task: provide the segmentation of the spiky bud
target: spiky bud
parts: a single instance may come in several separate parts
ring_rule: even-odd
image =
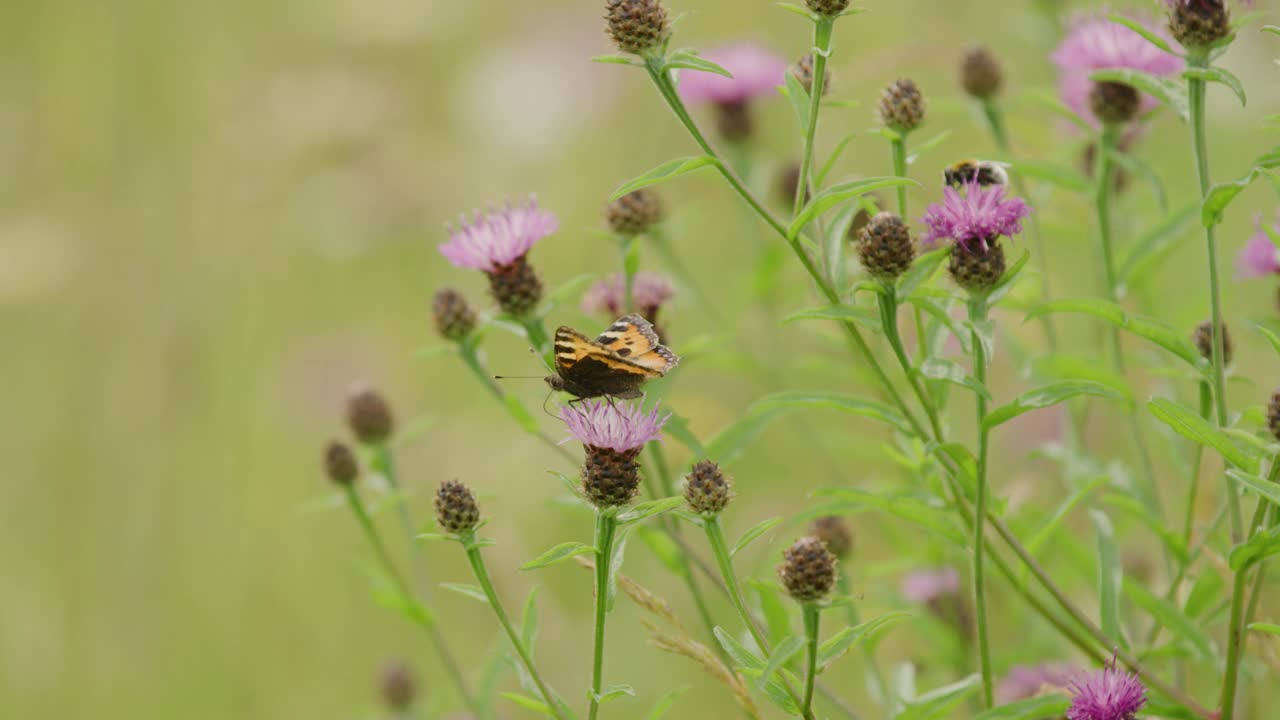
[[[613,201],[606,207],[605,218],[611,231],[620,236],[631,237],[645,233],[663,220],[665,213],[660,196],[648,189],[638,189]]]
[[[695,464],[686,479],[684,494],[686,500],[692,512],[717,514],[725,509],[734,496],[731,479],[727,477],[715,462],[704,460]]]
[[[356,456],[348,446],[338,441],[332,441],[327,446],[324,455],[324,466],[326,474],[333,483],[340,486],[349,486],[355,482],[359,475],[359,466]]]
[[[791,71],[806,91],[811,94],[814,77],[815,63],[814,55],[810,53],[801,57],[792,68]],[[829,69],[824,69],[823,80],[823,90],[822,95],[825,97],[829,95],[832,87],[832,76]]]
[[[974,243],[972,248],[957,244],[952,249],[948,268],[953,281],[962,288],[975,293],[985,292],[993,288],[1005,274],[1007,267],[1003,246],[994,241],[988,243],[985,250]]]
[[[621,452],[606,448],[586,446],[586,457],[582,471],[583,490],[588,500],[598,508],[603,509],[627,504],[637,495],[640,483],[639,472],[639,465],[636,461],[641,448]]]
[[[915,257],[915,250],[908,227],[897,214],[889,212],[880,212],[872,218],[859,234],[857,249],[862,264],[869,274],[878,279],[885,280],[893,280],[899,277],[909,269]]]
[[[1089,96],[1090,106],[1093,113],[1102,123],[1110,125],[1128,123],[1136,117],[1141,103],[1141,96],[1134,87],[1125,83],[1113,82],[1099,82],[1094,84]]]
[[[828,549],[825,543],[817,537],[805,536],[795,541],[783,554],[784,561],[777,569],[779,577],[787,591],[797,602],[806,603],[814,602],[823,599],[831,590],[836,580],[836,558]]]
[[[433,314],[437,330],[442,337],[455,342],[465,339],[474,329],[477,323],[476,314],[461,293],[451,288],[445,288],[436,292],[433,299]]]
[[[1267,419],[1268,427],[1273,437],[1280,441],[1280,388],[1272,393],[1269,403],[1267,407]]]
[[[411,668],[403,662],[397,660],[387,664],[383,670],[380,680],[382,698],[386,706],[390,709],[397,712],[404,712],[412,706],[417,693],[417,683]]]
[[[900,79],[887,86],[882,92],[879,108],[881,119],[886,126],[899,132],[908,132],[917,128],[924,121],[926,110],[926,101],[916,83],[910,79]]]
[[[488,273],[491,293],[503,311],[511,315],[518,316],[526,315],[536,308],[543,295],[543,286],[536,272],[528,262],[526,257],[522,256],[508,265],[498,267]]]
[[[668,15],[660,0],[607,0],[606,9],[607,32],[620,51],[640,55],[646,55],[661,47],[666,40],[669,29]]]
[[[809,9],[816,14],[828,17],[836,17],[845,11],[849,5],[849,0],[805,0]]]
[[[461,534],[474,529],[480,520],[479,509],[473,492],[464,484],[454,479],[442,483],[436,494],[434,501],[438,526],[447,533]]]
[[[348,395],[346,412],[348,424],[354,436],[363,444],[376,445],[386,442],[391,436],[394,430],[394,418],[388,402],[379,392],[368,386],[358,385]]]
[[[1004,78],[1003,67],[998,57],[988,48],[981,46],[975,46],[966,51],[961,60],[960,67],[960,82],[965,92],[972,97],[985,100],[995,96],[1002,86]]]
[[[811,534],[826,544],[829,551],[839,559],[846,559],[852,550],[854,541],[852,531],[843,517],[836,516],[824,516],[813,519],[810,528]]]
[[[1168,27],[1173,36],[1183,47],[1188,49],[1209,47],[1228,36],[1231,31],[1230,13],[1225,0],[1180,0],[1171,4],[1170,9]]]
[[[1193,334],[1193,341],[1201,355],[1205,359],[1211,361],[1213,350],[1213,329],[1211,321],[1206,321],[1197,326]],[[1222,339],[1222,355],[1224,364],[1230,364],[1233,357],[1233,344],[1228,328],[1224,323],[1221,329]]]

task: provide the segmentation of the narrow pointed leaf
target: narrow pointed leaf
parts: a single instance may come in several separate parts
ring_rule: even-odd
[[[613,201],[636,190],[658,184],[680,176],[700,170],[706,167],[718,165],[718,160],[709,156],[692,156],[669,161],[626,183],[617,189],[611,197]]]
[[[1148,403],[1148,408],[1153,416],[1184,437],[1215,450],[1230,464],[1247,473],[1256,473],[1257,459],[1237,445],[1226,435],[1196,412],[1186,407],[1165,398],[1156,398]]]
[[[908,178],[894,177],[874,177],[835,185],[821,192],[806,205],[793,221],[788,229],[788,237],[795,239],[803,228],[823,213],[848,200],[881,189],[903,186],[919,186],[917,182]],[[788,72],[788,77],[794,76]]]
[[[546,567],[578,555],[597,552],[595,547],[579,542],[571,541],[557,545],[520,567],[521,570],[531,570]]]
[[[746,531],[732,548],[730,551],[731,556],[735,555],[741,550],[766,533],[783,522],[784,517],[774,517],[761,522]]]
[[[1014,402],[996,409],[987,416],[984,427],[992,428],[1030,411],[1052,406],[1079,396],[1093,396],[1116,400],[1126,400],[1125,396],[1110,386],[1087,380],[1064,380],[1055,382],[1025,393],[1017,398]]]

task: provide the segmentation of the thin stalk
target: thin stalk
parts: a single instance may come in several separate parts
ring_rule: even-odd
[[[635,264],[631,258],[637,239],[635,236],[620,239],[619,243],[623,273],[624,285],[623,305],[625,312],[630,313],[635,311],[634,294],[634,288],[636,272]]]
[[[897,321],[898,304],[895,286],[890,283],[884,283],[881,291],[877,295],[882,324],[886,337],[902,371],[925,413],[935,436],[942,437],[942,430],[936,407],[927,394],[919,375],[906,352],[901,336]]]
[[[385,573],[392,581],[400,595],[407,601],[416,602],[413,590],[399,570],[364,505],[352,485],[346,488],[348,502]],[[482,716],[481,707],[469,690],[459,665],[435,623],[435,619],[428,614],[423,605],[421,610],[416,608],[419,622],[426,632],[434,650],[467,707],[478,717]]]
[[[522,639],[513,626],[505,609],[494,588],[482,556],[480,548],[475,542],[474,532],[470,532],[461,538],[474,574],[488,600],[490,605],[529,674],[550,710],[551,715],[559,720],[563,720],[565,716],[562,712],[558,699],[548,688],[542,679],[535,665],[530,648],[526,647]]]
[[[807,650],[807,657],[804,692],[802,710],[802,716],[807,718],[812,717],[812,703],[816,678],[818,673],[817,660],[821,609],[816,604],[806,603],[803,607],[803,613]]]
[[[888,683],[875,658],[873,651],[868,643],[861,643],[861,649],[865,661],[870,671],[888,720],[891,720],[893,715],[894,699]],[[837,590],[840,596],[847,597],[851,595],[850,584],[846,572],[838,572],[837,577]],[[845,605],[848,624],[854,628],[861,623],[860,617],[856,606],[853,602]]]
[[[374,471],[382,475],[396,496],[395,501],[398,518],[413,559],[413,568],[419,596],[424,602],[430,602],[430,591],[431,583],[425,557],[420,544],[416,539],[416,526],[398,478],[391,449],[385,442],[373,448],[371,467]]]
[[[1210,291],[1211,319],[1213,331],[1211,361],[1215,404],[1218,426],[1223,427],[1230,425],[1226,400],[1225,361],[1223,354],[1223,320],[1217,244],[1215,226],[1210,224],[1205,229]],[[1206,80],[1196,77],[1188,77],[1188,95],[1193,146],[1198,180],[1202,200],[1207,199],[1211,184],[1206,124]],[[1242,539],[1243,521],[1236,481],[1229,475],[1224,474],[1227,488],[1232,543],[1237,545]],[[1187,66],[1192,69],[1203,69],[1209,66],[1207,51],[1194,51],[1187,55]],[[1231,720],[1227,715],[1222,720]]]
[[[990,655],[985,586],[985,525],[989,492],[987,474],[989,439],[989,431],[985,424],[987,412],[987,400],[984,394],[978,393],[976,399],[976,425],[979,435],[979,449],[978,453],[973,565],[976,619],[980,665],[983,688],[984,707],[989,708],[993,706],[993,674]],[[979,385],[985,387],[987,372],[986,352],[976,329],[971,332],[974,378]],[[976,295],[969,300],[969,316],[975,327],[987,319],[987,305],[985,297]]]
[[[1267,568],[1264,561],[1259,568],[1254,583],[1244,622],[1246,630],[1253,622],[1265,582]],[[1278,514],[1277,510],[1273,509],[1270,514],[1270,526],[1274,527],[1278,520]]]
[[[1240,665],[1247,640],[1245,636],[1246,630],[1244,623],[1244,602],[1247,591],[1249,574],[1255,564],[1247,564],[1235,572],[1228,630],[1227,662],[1224,677],[1221,701],[1222,712],[1221,716],[1222,720],[1230,720],[1233,716],[1236,698]],[[1259,498],[1249,529],[1250,539],[1263,528],[1270,508],[1270,502],[1264,498]],[[1272,460],[1267,483],[1274,484],[1280,476],[1280,456]]]
[[[554,367],[553,351],[542,318],[534,315],[528,315],[516,319],[527,332],[529,341],[545,364],[549,369]]]
[[[608,511],[597,512],[595,536],[595,545],[597,553],[595,568],[595,616],[593,654],[593,665],[590,696],[589,720],[597,719],[602,687],[606,616],[608,609],[608,589],[614,539],[617,525],[616,516]]]
[[[898,133],[891,141],[891,151],[894,176],[907,178],[907,165],[906,136]],[[898,214],[906,221],[907,215],[907,190],[905,186],[898,186],[896,190],[897,194]]]
[[[469,338],[458,344],[460,355],[467,366],[472,372],[480,383],[506,408],[506,394],[483,365],[474,345]],[[541,430],[530,433],[538,438],[542,443],[571,464],[577,464],[576,460],[568,450]]]
[[[1183,538],[1186,546],[1190,547],[1194,524],[1195,506],[1198,495],[1204,446],[1195,442],[1193,452],[1192,474],[1188,492],[1187,505],[1185,513]],[[1212,391],[1208,383],[1199,382],[1200,396],[1200,416],[1207,421],[1212,422]]]
[[[826,67],[830,51],[835,19],[823,16],[814,21],[813,60],[813,72],[809,98],[808,125],[804,130],[803,144],[800,169],[793,206],[793,216],[799,215],[811,193],[816,194],[817,188],[811,188],[811,179],[815,139],[824,91]]]

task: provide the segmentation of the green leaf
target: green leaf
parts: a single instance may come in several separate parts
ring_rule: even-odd
[[[820,514],[845,514],[868,509],[876,509],[914,523],[935,533],[945,540],[961,547],[968,541],[967,535],[960,527],[955,514],[939,504],[934,504],[910,495],[884,495],[850,488],[820,489],[815,495],[832,498],[837,501],[823,506],[814,512]]]
[[[1046,109],[1064,118],[1073,124],[1086,135],[1094,135],[1097,131],[1090,123],[1072,110],[1061,101],[1055,92],[1044,91],[1031,92],[1031,98]]]
[[[522,644],[531,657],[534,653],[538,629],[537,596],[537,586],[534,586],[530,591],[523,610],[520,636]]]
[[[1249,631],[1264,633],[1274,635],[1280,635],[1280,625],[1267,623],[1253,623],[1248,626]]]
[[[1134,31],[1160,50],[1176,56],[1181,56],[1168,43],[1165,39],[1148,28],[1143,22],[1121,13],[1109,13],[1107,17],[1112,21],[1120,24]]]
[[[1264,326],[1260,325],[1256,325],[1255,328],[1264,335],[1276,352],[1280,355],[1280,336]]]
[[[629,55],[610,54],[606,55],[595,56],[591,58],[592,62],[608,64],[622,64],[643,67],[643,62],[637,58]]]
[[[1261,28],[1261,31],[1269,33],[1280,36],[1280,27],[1275,26],[1271,25],[1266,25]]]
[[[718,64],[699,56],[695,52],[688,50],[674,52],[667,60],[664,66],[668,69],[678,68],[713,73],[728,78],[733,78],[732,73]]]
[[[503,399],[504,405],[508,412],[526,433],[538,433],[538,425],[537,421],[524,406],[521,400],[515,395],[510,393],[505,395]]]
[[[537,569],[549,566],[575,556],[590,553],[596,553],[596,547],[575,541],[569,541],[555,546],[519,568],[525,570]]]
[[[851,627],[846,627],[821,644],[818,650],[818,666],[823,672],[830,665],[845,655],[860,642],[871,637],[880,631],[906,618],[911,617],[911,613],[900,611],[894,611]]]
[[[860,133],[856,131],[844,136],[834,149],[815,177],[814,183],[817,187],[821,187],[848,146]]]
[[[623,564],[626,548],[632,531],[636,526],[630,525],[628,526],[620,526],[615,536],[609,570],[606,607],[608,611],[612,611],[617,593],[617,580]]]
[[[632,686],[624,684],[615,684],[603,688],[598,698],[598,702],[603,703],[615,698],[626,696],[635,697],[636,693]]]
[[[489,605],[488,598],[482,588],[474,585],[453,583],[440,583],[440,587]]]
[[[942,144],[952,134],[952,130],[945,130],[915,147],[910,155],[905,159],[908,166],[913,165],[925,154]]]
[[[679,577],[688,577],[688,570],[683,549],[664,532],[651,527],[641,526],[636,529],[640,538],[650,549],[670,572]]]
[[[755,682],[757,689],[761,689],[786,662],[806,647],[807,641],[804,635],[793,635],[777,645],[760,675]]]
[[[1157,397],[1148,403],[1148,408],[1152,415],[1179,434],[1197,443],[1211,448],[1219,452],[1227,462],[1248,473],[1256,472],[1256,458],[1248,454],[1217,428],[1194,411],[1170,400]]]
[[[967,371],[956,362],[942,358],[930,358],[920,365],[917,372],[928,379],[945,381],[968,389],[990,401],[991,397],[989,390],[974,378],[968,375]]]
[[[898,281],[896,287],[896,293],[899,298],[908,298],[913,295],[916,289],[930,280],[949,257],[950,249],[942,248],[927,253],[917,258],[910,268]]]
[[[721,627],[717,626],[712,630],[714,635],[730,659],[741,668],[748,669],[762,670],[765,666],[765,661],[746,648]]]
[[[784,521],[784,517],[775,517],[763,521],[757,524],[743,533],[743,534],[730,551],[730,555],[734,556],[741,550],[760,537]]]
[[[1112,524],[1106,514],[1099,510],[1092,510],[1088,513],[1094,525],[1097,537],[1099,603],[1102,632],[1110,639],[1127,648],[1127,643],[1124,639],[1120,623],[1119,593],[1123,577]]]
[[[1129,85],[1156,98],[1180,116],[1186,122],[1190,120],[1189,103],[1185,88],[1181,85],[1171,80],[1128,68],[1118,68],[1092,72],[1089,78],[1097,82],[1117,82]]]
[[[660,697],[654,704],[650,712],[646,715],[645,720],[661,720],[674,705],[679,697],[691,689],[691,686],[682,686],[671,691]]]
[[[1201,220],[1203,225],[1208,228],[1221,223],[1226,209],[1235,199],[1241,193],[1259,177],[1265,174],[1270,175],[1270,169],[1255,166],[1248,174],[1234,181],[1215,185],[1211,188],[1203,203]]]
[[[1209,82],[1215,82],[1226,86],[1233,91],[1243,106],[1247,106],[1247,98],[1241,81],[1228,70],[1218,67],[1208,68],[1189,68],[1183,71],[1183,77],[1189,79],[1197,79]]]
[[[1228,474],[1255,492],[1264,499],[1280,507],[1280,486],[1252,474],[1232,470],[1228,470]]]
[[[1120,264],[1119,276],[1121,285],[1127,287],[1137,284],[1140,278],[1156,266],[1163,257],[1173,248],[1176,242],[1188,236],[1187,229],[1198,212],[1198,205],[1191,205],[1173,214],[1165,221],[1145,234],[1136,242]]]
[[[984,423],[985,428],[992,428],[1030,411],[1052,406],[1079,396],[1093,396],[1117,400],[1128,399],[1112,387],[1096,382],[1085,380],[1061,380],[1027,392],[1018,397],[1014,402],[996,409],[989,414]]]
[[[780,409],[811,408],[825,408],[884,422],[906,433],[912,432],[905,419],[894,410],[880,402],[863,399],[855,396],[835,393],[790,391],[768,395],[752,404],[752,411],[770,411]]]
[[[905,701],[903,710],[896,716],[896,720],[937,720],[950,717],[952,710],[972,694],[978,691],[981,685],[981,676],[971,675],[965,679],[953,684],[941,687],[913,699]]]
[[[1071,701],[1063,695],[1057,694],[1047,694],[1015,702],[986,710],[977,715],[975,720],[1042,720],[1046,718],[1055,718],[1063,716],[1070,707]]]
[[[878,313],[865,308],[846,305],[807,309],[798,311],[784,318],[784,324],[801,320],[831,320],[856,323],[878,333],[883,332],[883,325]]]
[[[1027,542],[1026,546],[1033,556],[1038,554],[1040,548],[1051,538],[1053,534],[1061,525],[1065,517],[1076,507],[1100,486],[1107,482],[1106,476],[1095,478],[1078,489],[1058,506],[1050,520],[1039,527],[1036,532]]]
[[[684,503],[684,498],[677,496],[653,500],[640,503],[618,515],[617,520],[621,523],[631,523],[640,521],[676,508]]]
[[[611,200],[616,200],[625,195],[636,190],[658,184],[709,166],[718,166],[719,162],[714,158],[706,155],[681,158],[669,161],[626,183],[617,189],[611,196]]]
[[[1201,359],[1197,350],[1185,336],[1159,320],[1143,316],[1131,315],[1114,302],[1093,298],[1073,298],[1048,302],[1035,307],[1026,313],[1024,322],[1050,313],[1079,313],[1092,315],[1156,344],[1172,353],[1194,368],[1200,368]]]
[[[1014,286],[1015,282],[1030,260],[1030,252],[1025,251],[1001,277],[988,293],[987,298],[987,303],[993,306],[1009,293]]]
[[[675,438],[691,452],[695,457],[707,457],[706,449],[689,427],[688,419],[677,414],[672,414],[664,427],[664,432]]]
[[[1125,581],[1124,588],[1126,595],[1149,615],[1159,625],[1187,643],[1196,651],[1198,661],[1208,661],[1214,659],[1216,655],[1212,642],[1202,626],[1182,613],[1180,609],[1170,602],[1152,593],[1142,583]]]
[[[1232,571],[1238,572],[1272,555],[1280,553],[1280,527],[1274,527],[1267,531],[1257,533],[1245,543],[1238,545],[1232,549],[1228,557],[1229,565]]]
[[[1186,616],[1199,619],[1218,601],[1225,586],[1225,582],[1215,569],[1210,569],[1200,574],[1192,586],[1184,610]]]
[[[784,93],[788,99],[795,115],[798,127],[802,129],[807,129],[809,124],[810,97],[808,91],[804,88],[796,74],[788,69],[784,76]]]
[[[505,698],[525,709],[545,715],[549,717],[554,717],[550,707],[543,702],[514,692],[504,692],[500,694]]]
[[[796,217],[788,228],[787,237],[793,239],[799,235],[800,231],[816,218],[834,207],[850,199],[880,189],[903,186],[919,186],[917,182],[908,178],[894,177],[873,177],[835,185],[821,192],[808,203]],[[794,76],[788,72],[788,77]]]
[[[1152,166],[1140,157],[1115,150],[1110,153],[1113,161],[1124,170],[1131,174],[1144,180],[1151,189],[1161,217],[1167,214],[1168,208],[1166,189],[1159,175]]]

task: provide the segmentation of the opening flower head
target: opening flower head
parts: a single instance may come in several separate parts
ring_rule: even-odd
[[[1182,60],[1176,56],[1162,51],[1129,27],[1104,17],[1088,16],[1077,20],[1069,33],[1050,57],[1060,72],[1059,89],[1062,101],[1076,113],[1090,122],[1094,122],[1090,99],[1095,82],[1089,77],[1094,71],[1106,69],[1132,69],[1159,76],[1167,76],[1182,70]],[[1156,107],[1157,101],[1144,93],[1138,106],[1141,113]],[[1154,35],[1163,36],[1164,32],[1144,23]]]
[[[658,310],[674,297],[676,291],[670,279],[662,274],[640,271],[633,278],[632,298],[635,305],[644,317],[652,323]],[[584,295],[582,302],[583,313],[593,314],[600,313],[616,317],[625,312],[625,278],[620,272],[605,279],[598,281],[591,286]]]
[[[939,568],[912,572],[903,577],[901,584],[901,591],[908,600],[919,603],[927,603],[941,596],[958,594],[960,590],[960,578],[958,572],[953,568]]]
[[[719,65],[731,73],[732,78],[710,72],[689,70],[680,73],[679,94],[686,103],[691,105],[707,103],[724,104],[742,103],[762,96],[771,96],[784,81],[787,64],[783,59],[763,47],[749,43],[740,43],[702,52],[702,57]]]
[[[972,181],[963,192],[951,187],[944,188],[943,203],[930,205],[923,219],[930,231],[921,239],[925,247],[935,247],[939,241],[950,240],[969,251],[984,250],[1000,236],[1014,236],[1021,232],[1021,221],[1031,213],[1030,207],[1020,198],[1006,196],[1005,187],[997,185],[983,187]]]
[[[555,215],[539,208],[535,197],[531,196],[525,206],[508,206],[504,209],[491,209],[487,212],[477,214],[470,220],[463,216],[457,229],[452,229],[449,241],[439,246],[439,251],[455,266],[479,270],[491,273],[511,265],[526,255],[536,242],[556,231],[560,225]]]
[[[1264,225],[1263,217],[1259,214],[1254,219],[1255,231],[1238,256],[1237,269],[1238,276],[1242,278],[1255,278],[1280,273],[1280,252]],[[1280,219],[1270,229],[1280,238]]]
[[[647,442],[660,439],[662,427],[671,415],[662,415],[656,406],[646,413],[640,404],[625,405],[605,399],[597,401],[587,401],[576,407],[564,407],[559,414],[572,437],[588,448],[605,449],[620,453],[638,452]]]
[[[1069,688],[1073,696],[1071,705],[1066,714],[1067,720],[1135,720],[1136,714],[1146,703],[1146,690],[1137,676],[1117,667],[1114,660],[1101,670],[1081,677],[1071,682]]]

